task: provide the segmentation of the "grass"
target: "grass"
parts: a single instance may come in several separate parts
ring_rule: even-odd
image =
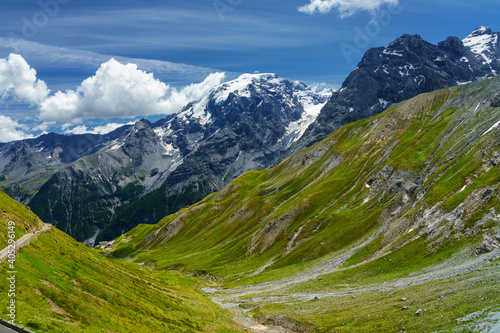
[[[25,234],[41,229],[43,225],[40,219],[25,206],[11,198],[0,188],[0,249],[7,247],[9,221],[15,222],[15,229],[16,239],[18,239]]]
[[[219,333],[240,331],[240,327],[231,320],[231,315],[214,304],[200,290],[207,282],[171,271],[153,271],[147,267],[121,260],[112,260],[81,244],[56,228],[52,228],[51,233],[41,235],[28,246],[21,249],[13,268],[7,263],[0,265],[1,276],[7,276],[12,269],[16,271],[16,283],[15,296],[17,315],[16,322],[36,332],[215,332]],[[14,221],[16,225],[16,237],[41,228],[41,220],[25,206],[17,202],[0,190],[0,210],[2,219],[0,240],[6,245],[7,221]],[[0,317],[7,318],[7,306],[10,299],[8,281],[3,278],[0,282]]]
[[[185,276],[175,272],[155,271],[127,262],[111,260],[78,243],[62,232],[54,228],[52,233],[39,236],[37,241],[22,250],[16,262],[17,278],[16,290],[17,322],[28,327],[35,332],[208,332],[238,332],[238,326],[231,321],[229,313],[217,307],[199,289],[205,285],[201,280]],[[1,297],[2,317],[6,317],[7,297]],[[0,294],[6,295],[8,287],[4,278],[0,283]],[[2,276],[7,275],[8,265],[1,265]]]

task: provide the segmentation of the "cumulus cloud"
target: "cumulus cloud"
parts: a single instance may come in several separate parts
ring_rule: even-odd
[[[299,7],[298,11],[309,14],[313,14],[317,12],[322,13],[327,13],[336,8],[339,12],[342,18],[350,16],[360,11],[365,11],[374,12],[378,10],[382,6],[386,4],[389,5],[397,5],[400,0],[309,0],[312,2],[310,4]]]
[[[315,82],[313,83],[309,83],[308,86],[314,91],[321,94],[326,95],[330,95],[337,90],[337,89],[330,84],[323,82]]]
[[[126,124],[115,123],[111,123],[101,126],[97,126],[91,129],[84,125],[74,127],[74,128],[66,130],[64,134],[100,134],[102,135],[107,134],[125,125],[133,125],[134,123],[135,122],[130,122]]]
[[[9,117],[0,114],[0,142],[8,142],[31,138],[34,136],[26,133],[25,130],[27,129],[25,125],[20,124]]]
[[[167,110],[172,110],[167,113],[174,113],[180,111],[181,108],[185,106],[190,102],[199,100],[206,96],[212,88],[222,83],[225,77],[225,73],[213,73],[206,77],[204,81],[200,83],[191,84],[179,90],[175,89],[171,89],[168,97],[162,103],[161,107]]]
[[[81,85],[75,90],[60,91],[49,97],[40,104],[40,119],[47,121],[56,121],[73,122],[80,119],[91,118],[109,119],[114,118],[131,118],[144,115],[169,114],[177,112],[186,104],[201,97],[209,90],[224,80],[224,73],[218,73],[210,74],[203,82],[191,85],[179,90],[173,88],[154,78],[153,74],[141,70],[134,64],[122,64],[113,58],[100,66],[95,75],[83,81]]]
[[[43,101],[50,92],[45,82],[41,80],[37,79],[37,74],[35,69],[31,68],[22,56],[17,54],[10,54],[8,58],[0,59],[0,93],[3,98],[13,97],[23,102],[27,102],[31,104],[37,104]]]

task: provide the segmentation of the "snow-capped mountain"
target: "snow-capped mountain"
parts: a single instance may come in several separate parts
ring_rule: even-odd
[[[166,125],[165,132],[171,131],[169,126],[178,119],[182,120],[186,125],[195,119],[201,126],[214,125],[218,128],[227,126],[230,119],[226,118],[234,111],[235,104],[240,101],[233,102],[233,98],[242,98],[250,100],[255,96],[260,96],[261,100],[256,108],[265,107],[265,103],[277,103],[285,114],[291,114],[286,118],[292,120],[286,127],[286,132],[282,139],[288,146],[300,138],[305,130],[315,119],[331,94],[330,92],[316,93],[299,81],[288,81],[280,78],[275,74],[243,74],[238,78],[214,88],[209,94],[200,101],[190,104],[173,120]],[[296,108],[302,107],[302,111]],[[275,97],[276,101],[272,101]]]
[[[479,26],[468,36],[463,40],[463,44],[475,54],[483,59],[482,63],[489,66],[493,75],[496,75],[500,70],[500,43],[499,38],[500,32],[493,32],[490,28],[483,26]]]
[[[423,93],[446,87],[462,84],[496,75],[500,68],[500,49],[498,37],[499,33],[481,25],[462,41],[456,37],[449,37],[444,41],[434,45],[425,41],[419,35],[403,35],[385,47],[374,48],[367,51],[360,62],[344,82],[341,89],[334,93],[317,118],[306,131],[300,140],[287,151],[288,156],[318,142],[343,125],[382,112],[394,104]]]
[[[119,136],[108,142],[95,153],[80,158],[61,169],[48,180],[33,197],[29,204],[33,211],[46,221],[53,223],[79,240],[85,240],[102,232],[98,239],[114,237],[140,223],[155,223],[164,216],[199,200],[220,188],[231,180],[249,170],[268,168],[274,164],[314,120],[330,96],[315,92],[302,83],[283,79],[274,74],[244,74],[237,79],[215,87],[201,100],[190,103],[179,112],[154,124],[143,120],[128,128]]]

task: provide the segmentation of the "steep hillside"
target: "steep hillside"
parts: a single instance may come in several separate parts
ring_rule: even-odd
[[[96,240],[109,240],[141,223],[155,223],[165,216],[202,199],[246,171],[270,167],[277,161],[291,144],[301,136],[303,132],[314,119],[330,95],[318,94],[300,82],[284,80],[273,74],[245,74],[236,79],[215,87],[204,97],[187,105],[178,113],[153,124],[144,119],[124,131],[121,136],[110,142],[95,153],[83,157],[61,169],[46,181],[29,203],[35,213],[81,241],[88,239],[91,245]]]
[[[14,222],[16,239],[20,238],[22,235],[42,229],[43,224],[41,220],[25,206],[11,198],[0,188],[0,249],[7,247],[9,222]]]
[[[215,300],[240,309],[250,310],[262,321],[319,332],[342,331],[381,331],[401,330],[403,324],[414,330],[451,328],[459,324],[456,320],[473,312],[484,311],[462,321],[466,323],[478,319],[498,305],[500,242],[500,76],[495,78],[420,95],[377,116],[342,127],[322,142],[284,161],[271,169],[246,173],[203,201],[166,218],[156,225],[140,226],[120,238],[116,256],[128,256],[159,269],[176,269],[203,272],[220,278],[226,289],[214,290]],[[399,301],[405,294],[414,297],[409,304]],[[480,296],[481,304],[462,301]],[[347,301],[358,294],[360,301]],[[440,304],[442,297],[448,297],[447,304]],[[421,318],[424,308],[430,311]],[[412,310],[401,313],[403,307]]]
[[[498,38],[500,33],[480,25],[468,36],[462,40],[456,37],[449,37],[444,41],[434,45],[424,40],[418,35],[403,35],[385,47],[374,48],[367,51],[360,62],[343,83],[341,89],[334,93],[317,118],[305,132],[299,141],[290,148],[288,156],[314,144],[323,139],[340,127],[351,122],[378,114],[396,103],[406,100],[419,94],[496,75],[500,68],[500,42]]]
[[[133,264],[111,260],[81,244],[53,227],[51,232],[40,236],[28,246],[22,249],[15,263],[16,277],[15,297],[17,314],[16,322],[36,332],[229,332],[234,332],[239,327],[228,320],[228,314],[211,303],[198,289],[203,286],[199,280],[174,273],[158,272]],[[0,192],[0,208],[2,212],[1,228],[5,228],[4,217],[16,221],[16,227],[21,231],[26,226],[34,227],[40,221],[26,208]],[[0,317],[7,319],[9,296],[9,287],[7,279],[2,278],[0,282]],[[1,264],[0,273],[2,277],[11,276],[9,264]]]

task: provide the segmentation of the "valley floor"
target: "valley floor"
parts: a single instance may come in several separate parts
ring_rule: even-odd
[[[253,326],[252,332],[394,332],[398,331],[419,332],[498,332],[500,328],[500,248],[491,252],[479,255],[471,255],[462,251],[460,255],[438,265],[401,278],[375,283],[364,283],[367,278],[352,272],[357,267],[341,268],[348,257],[345,253],[328,260],[318,266],[295,275],[271,282],[227,288],[207,288],[203,291],[211,293],[213,302],[236,313],[236,319],[245,324],[246,316],[252,316],[271,328]],[[342,274],[361,278],[358,280],[350,279],[342,281]]]

